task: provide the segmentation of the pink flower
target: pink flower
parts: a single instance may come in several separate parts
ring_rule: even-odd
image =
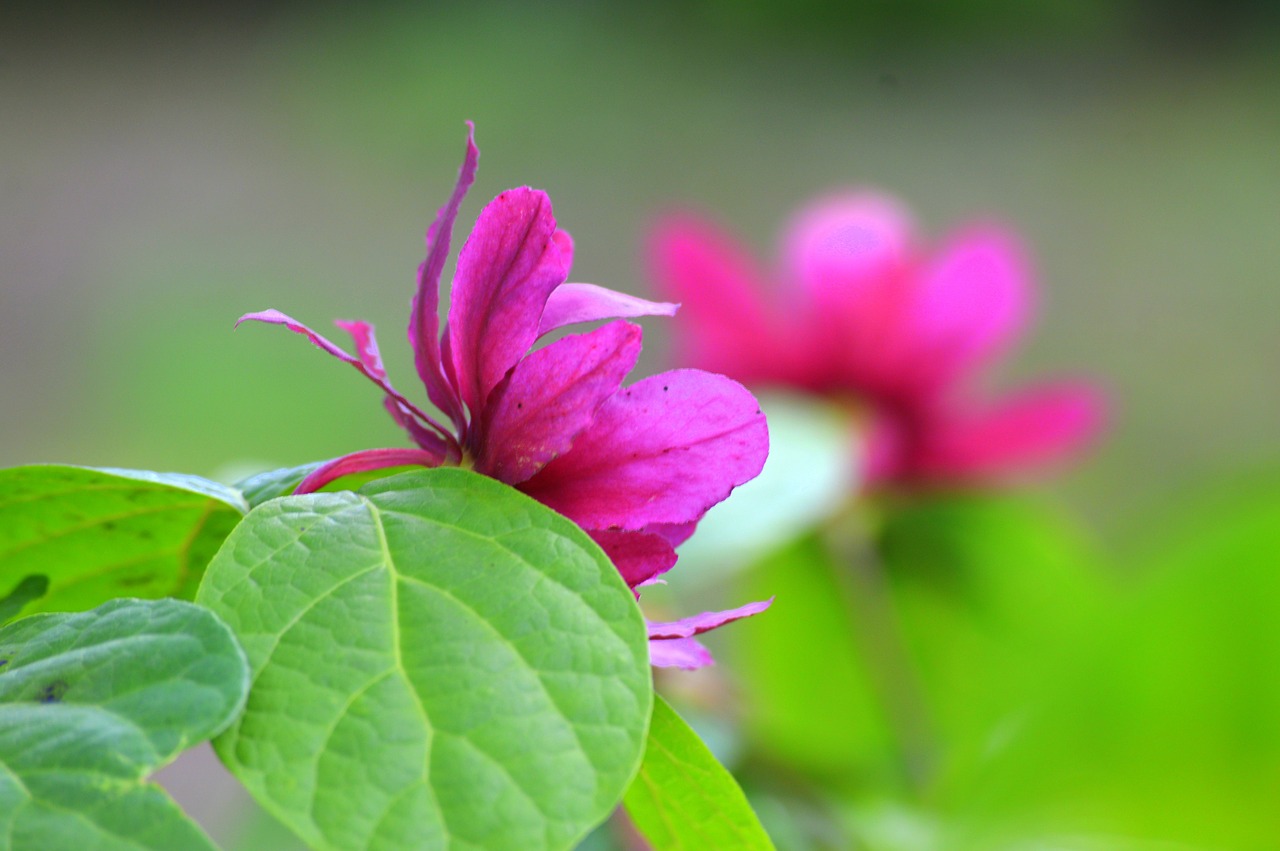
[[[446,330],[439,333],[438,288],[457,212],[479,163],[472,130],[456,187],[427,233],[427,256],[421,266],[408,329],[418,375],[449,427],[396,391],[388,381],[371,326],[362,322],[336,322],[353,337],[355,356],[275,309],[240,317],[285,326],[357,369],[384,391],[383,404],[417,447],[363,450],[328,462],[306,477],[294,493],[310,493],[348,474],[405,465],[465,465],[521,490],[579,524],[606,551],[633,591],[673,567],[676,546],[688,538],[706,511],[760,471],[768,451],[767,428],[754,396],[729,378],[695,370],[674,370],[622,387],[640,352],[642,331],[639,326],[621,320],[529,350],[540,337],[573,323],[648,315],[673,315],[676,305],[649,302],[589,284],[566,283],[574,249],[568,233],[558,229],[546,194],[526,187],[503,192],[483,209],[457,260]],[[692,636],[767,608],[767,601],[726,612],[706,613],[673,624],[650,624],[652,664],[692,668],[711,663],[710,655]]]
[[[870,483],[912,485],[988,481],[1069,456],[1099,432],[1104,416],[1100,392],[1085,383],[1065,382],[1039,386],[991,403],[972,390],[976,373],[1005,350],[1028,322],[1030,287],[1024,254],[1015,236],[993,225],[970,226],[930,256],[916,243],[910,215],[895,199],[866,191],[823,198],[798,213],[783,238],[780,284],[772,287],[751,257],[714,226],[686,214],[662,220],[650,241],[653,270],[662,292],[683,302],[681,346],[690,362],[751,384],[785,386],[860,403],[869,415],[866,474]]]

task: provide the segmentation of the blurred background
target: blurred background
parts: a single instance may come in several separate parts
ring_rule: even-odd
[[[840,3],[755,0],[596,4],[567,2],[443,4],[9,4],[0,22],[0,465],[47,461],[193,472],[223,478],[402,440],[370,386],[282,330],[231,326],[240,313],[275,306],[320,329],[332,318],[364,318],[379,326],[384,356],[402,390],[416,390],[404,328],[424,228],[451,188],[470,118],[483,154],[478,181],[459,221],[469,224],[485,199],[514,184],[547,188],[578,249],[573,277],[644,295],[643,232],[656,214],[676,204],[712,214],[771,262],[780,225],[807,196],[839,186],[877,186],[903,197],[932,243],[971,218],[1003,219],[1021,233],[1033,251],[1040,289],[1039,321],[996,379],[1002,386],[1053,373],[1097,378],[1115,400],[1112,427],[1092,458],[1039,487],[1037,502],[1071,517],[1071,540],[1101,554],[1106,576],[1150,573],[1201,545],[1173,543],[1193,516],[1217,534],[1247,513],[1252,530],[1211,554],[1138,604],[1157,624],[1137,637],[1087,630],[1160,653],[1181,635],[1181,661],[1152,678],[1171,687],[1276,643],[1273,631],[1215,646],[1214,637],[1243,617],[1221,565],[1257,565],[1248,594],[1258,625],[1280,612],[1264,606],[1280,558],[1270,537],[1280,468],[1280,333],[1280,6],[1269,2],[930,0]],[[1243,754],[1258,764],[1245,782],[1261,802],[1275,797],[1280,735],[1261,712],[1214,726],[1230,745],[1194,759],[1133,749],[1133,765],[1221,764],[1221,777],[1240,777]],[[891,806],[865,848],[948,847]],[[1154,685],[1123,705],[1137,726],[1167,695]],[[1046,755],[1036,750],[997,770],[1009,790]],[[1217,847],[1280,847],[1267,823]],[[1135,678],[1092,667],[1107,651],[1072,661],[1092,684]],[[650,321],[645,370],[664,364],[665,328]],[[854,847],[796,826],[788,847]],[[1090,813],[1063,779],[1047,810]],[[1234,713],[1258,676],[1230,668],[1241,698],[1215,698]],[[1040,583],[1045,611],[1077,600]],[[865,807],[840,824],[865,825]],[[1188,796],[1210,775],[1190,774]],[[1093,777],[1075,762],[1063,775]]]

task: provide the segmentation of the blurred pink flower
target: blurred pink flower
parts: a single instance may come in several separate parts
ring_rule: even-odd
[[[651,266],[662,293],[683,303],[678,344],[689,362],[751,384],[790,387],[859,403],[869,415],[865,474],[870,484],[942,484],[993,480],[1072,455],[1099,432],[1105,408],[1099,390],[1084,382],[1061,382],[1037,386],[997,401],[982,400],[972,389],[974,375],[1006,349],[1029,322],[1030,281],[1023,251],[1014,235],[992,224],[966,227],[930,256],[916,244],[910,215],[895,199],[869,191],[824,197],[799,212],[783,236],[780,282],[773,287],[752,257],[713,225],[691,215],[673,215],[660,222],[650,241]]]
[[[603,547],[633,591],[673,567],[676,549],[707,511],[761,471],[768,449],[767,427],[754,396],[733,380],[697,370],[674,370],[622,387],[641,351],[641,327],[621,320],[529,350],[545,334],[573,323],[647,315],[672,315],[677,306],[650,302],[588,284],[566,283],[574,249],[568,233],[558,229],[546,194],[526,187],[505,191],[484,208],[458,257],[447,326],[441,335],[438,316],[439,282],[458,209],[475,175],[479,154],[472,131],[454,192],[427,232],[427,255],[419,270],[409,327],[417,371],[431,401],[451,424],[448,428],[390,386],[370,324],[348,321],[335,323],[353,337],[356,356],[275,309],[248,314],[240,318],[283,325],[351,365],[383,389],[385,407],[418,447],[362,450],[328,462],[306,477],[294,493],[308,493],[351,473],[408,465],[469,467],[519,489],[576,522]],[[712,660],[692,636],[768,608],[765,602],[650,627],[653,664],[696,668]]]

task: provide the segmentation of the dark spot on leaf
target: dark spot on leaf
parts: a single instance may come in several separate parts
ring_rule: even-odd
[[[146,529],[142,529],[137,532],[138,538],[146,540],[151,540],[154,536],[151,531]]]
[[[65,681],[59,680],[55,680],[41,689],[37,697],[38,702],[46,704],[60,702],[70,686]]]
[[[8,664],[9,660],[7,659],[0,659],[0,667],[4,667],[3,666]]]
[[[116,524],[112,521],[106,521],[101,524],[101,528],[106,531],[111,531],[116,528]]]
[[[154,573],[147,573],[118,579],[118,585],[122,587],[130,587],[148,584],[155,579]]]

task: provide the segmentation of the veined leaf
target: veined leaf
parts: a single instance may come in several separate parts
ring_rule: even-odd
[[[182,601],[119,599],[85,613],[32,615],[0,630],[0,851],[35,849],[111,849],[115,851],[160,851],[214,849],[213,845],[159,788],[144,779],[186,748],[211,736],[229,723],[243,703],[248,685],[248,665],[231,632],[211,612]]]
[[[247,650],[255,678],[245,715],[214,744],[221,758],[263,805],[317,849],[411,848],[555,849],[570,847],[616,805],[639,762],[652,699],[645,628],[635,600],[603,552],[574,524],[507,486],[470,472],[453,468],[412,472],[368,484],[358,493],[317,494],[275,500],[252,510],[212,563],[197,598],[229,621]]]

